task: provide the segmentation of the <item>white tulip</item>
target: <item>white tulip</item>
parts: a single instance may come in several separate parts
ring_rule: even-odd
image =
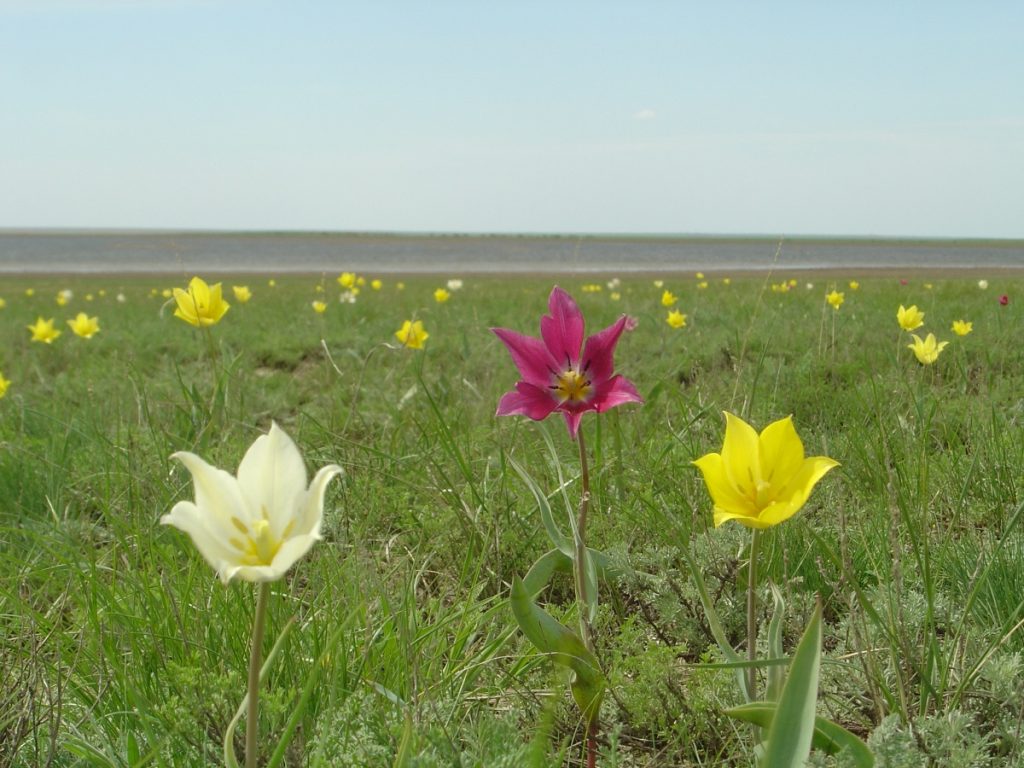
[[[293,441],[276,424],[272,424],[269,434],[258,437],[246,453],[239,466],[237,478],[189,452],[178,452],[172,455],[190,471],[195,485],[195,501],[180,501],[159,521],[187,533],[206,561],[215,568],[224,585],[236,577],[253,582],[276,581],[321,538],[322,508],[327,483],[343,469],[333,464],[320,469],[309,486],[303,459]]]

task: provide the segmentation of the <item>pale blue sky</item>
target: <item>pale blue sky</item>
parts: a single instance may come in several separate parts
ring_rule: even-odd
[[[661,232],[1024,237],[1024,2],[701,3],[261,2],[254,0],[0,0],[0,227],[138,227],[442,231]]]

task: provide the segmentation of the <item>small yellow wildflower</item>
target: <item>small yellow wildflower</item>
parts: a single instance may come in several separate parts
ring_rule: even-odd
[[[327,306],[325,302],[318,300],[314,300],[312,303],[312,307],[315,312],[319,314],[326,312]]]
[[[914,353],[918,361],[924,365],[929,365],[934,363],[943,349],[948,343],[947,341],[937,342],[936,338],[932,333],[928,333],[924,340],[915,334],[911,334],[914,342],[907,345]]]
[[[791,517],[804,505],[816,483],[838,463],[829,457],[821,456],[805,458],[804,447],[789,417],[770,424],[758,435],[754,428],[735,415],[726,412],[726,429],[721,453],[710,453],[693,462],[701,471],[714,506],[714,523],[716,527],[729,520],[736,520],[748,528],[763,529],[780,523]]]
[[[0,309],[2,309],[6,307],[6,300],[2,298],[0,298]]]
[[[60,336],[61,332],[54,328],[54,318],[46,320],[39,316],[35,324],[27,326],[32,335],[31,341],[51,344],[54,340]]]
[[[269,279],[267,283],[268,287],[272,288],[276,287],[276,280],[274,279]]]
[[[686,326],[687,315],[677,310],[670,310],[666,318],[666,321],[669,326],[675,329],[679,329]]]
[[[436,302],[439,303],[443,303],[447,301],[450,297],[450,293],[444,288],[439,288],[435,290],[433,295]]]
[[[614,291],[609,294],[609,298],[613,301],[619,301],[621,298],[621,293],[617,291]]]
[[[694,273],[697,280],[703,280],[705,276],[703,272],[699,272]]]
[[[660,279],[658,279],[653,281],[653,284],[655,288],[662,289],[664,285],[664,281]]]
[[[412,349],[422,349],[425,341],[429,338],[429,334],[424,330],[421,320],[414,321],[406,320],[398,331],[395,332],[396,338],[405,346]]]
[[[62,307],[68,304],[69,300],[68,296],[62,291],[58,293],[55,299],[57,305]]]
[[[177,306],[174,315],[180,319],[196,327],[207,327],[218,323],[231,306],[223,300],[221,282],[210,286],[199,277],[192,277],[187,290],[175,288],[173,293]]]
[[[906,331],[912,331],[923,325],[925,314],[917,309],[916,305],[906,308],[900,304],[897,314],[897,319],[901,328]]]
[[[662,305],[666,307],[670,307],[674,305],[677,301],[677,297],[668,290],[667,289],[662,293],[661,301]]]
[[[708,281],[702,281],[698,283],[697,287],[702,290],[707,289],[709,285]]]
[[[356,279],[356,285],[360,287],[364,287],[365,286],[367,281],[364,277],[360,276],[359,275]]]
[[[161,291],[161,296],[166,299],[171,298],[174,294],[171,288],[166,288]],[[180,290],[179,288],[175,290]]]
[[[252,297],[252,293],[248,286],[232,286],[233,294],[235,298],[238,302],[243,304],[248,302]]]
[[[725,277],[722,279],[722,283],[727,286],[731,284],[731,278],[729,277]]]
[[[859,290],[860,285],[858,281],[854,280],[851,280],[848,285],[850,290],[855,291]]]
[[[973,329],[973,325],[971,321],[955,320],[952,324],[951,330],[959,336],[965,336],[971,333]]]
[[[828,294],[826,296],[826,300],[834,309],[838,311],[845,299],[844,293],[833,290]]]
[[[26,297],[30,297],[34,296],[35,292],[35,288],[29,288],[25,289],[24,294]]]
[[[5,379],[2,373],[0,373],[0,398],[4,397],[10,385],[10,380]]]
[[[383,282],[379,279],[372,280],[370,285],[373,290],[377,291],[381,290],[383,286]]]
[[[788,286],[791,288],[796,287],[798,284],[798,280],[795,278],[791,278],[788,282]]]
[[[340,286],[347,289],[356,286],[356,274],[349,272],[343,272],[337,279]]]
[[[396,285],[396,289],[400,291],[404,291],[406,286],[405,286],[404,282],[398,282]]]
[[[90,318],[85,312],[79,312],[74,320],[67,320],[69,326],[76,335],[85,339],[89,339],[100,330],[97,317]]]

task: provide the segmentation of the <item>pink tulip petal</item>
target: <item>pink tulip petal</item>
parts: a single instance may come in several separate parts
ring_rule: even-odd
[[[545,390],[523,381],[516,383],[516,391],[511,391],[502,396],[497,409],[496,416],[517,414],[524,415],[535,420],[541,420],[547,417],[559,403]]]
[[[604,412],[613,407],[630,402],[644,402],[632,382],[620,375],[616,375],[611,379],[599,385],[591,403],[597,412]]]
[[[563,414],[565,418],[571,439],[576,440],[583,411],[564,411]]]
[[[558,371],[573,366],[579,361],[584,332],[584,319],[578,306],[568,293],[555,285],[549,297],[549,307],[550,315],[541,317],[541,335],[552,356],[557,362]]]
[[[582,357],[582,368],[590,379],[598,385],[611,377],[614,370],[613,355],[615,346],[624,329],[627,319],[624,314],[617,322],[601,331],[587,338]]]
[[[512,330],[500,328],[491,329],[507,347],[518,370],[524,380],[540,388],[545,388],[550,385],[557,368],[547,348],[541,340],[521,334]]]

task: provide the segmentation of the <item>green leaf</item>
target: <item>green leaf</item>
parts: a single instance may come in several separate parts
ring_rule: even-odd
[[[572,573],[572,559],[557,549],[552,549],[540,557],[531,568],[523,580],[524,587],[531,596],[536,596],[548,584],[555,573]],[[587,548],[587,559],[592,563],[599,581],[607,583],[616,579],[620,576],[620,571],[612,563],[610,558],[600,551]]]
[[[413,743],[414,739],[412,714],[407,711],[405,717],[402,738],[395,760],[393,764],[393,768],[407,768],[411,765],[411,761],[413,756]]]
[[[821,618],[821,608],[819,603],[796,650],[787,678],[779,699],[775,717],[769,730],[762,768],[803,768],[810,752],[815,726],[815,716],[822,637]]]
[[[874,755],[859,737],[837,724],[822,717],[816,717],[812,745],[815,749],[819,749],[830,755],[834,755],[844,751],[857,768],[874,768]],[[776,702],[755,702],[726,710],[725,714],[736,719],[751,723],[763,728],[769,728],[774,718],[777,707]]]
[[[782,638],[782,621],[785,610],[785,603],[779,589],[773,584],[769,583],[772,592],[774,605],[768,632],[768,652],[769,658],[776,659],[783,657]],[[785,678],[785,669],[776,666],[768,668],[766,698],[769,702],[777,700],[781,692]]]
[[[553,661],[572,670],[570,685],[573,697],[588,727],[596,726],[606,683],[596,658],[576,633],[559,622],[537,606],[522,581],[514,576],[511,591],[510,602],[516,621],[531,643],[542,653],[549,656]]]
[[[556,548],[568,557],[573,558],[573,548],[569,538],[565,537],[555,523],[547,497],[539,486],[521,465],[509,456],[507,460],[526,485],[534,497],[539,509],[543,524],[552,542]]]

